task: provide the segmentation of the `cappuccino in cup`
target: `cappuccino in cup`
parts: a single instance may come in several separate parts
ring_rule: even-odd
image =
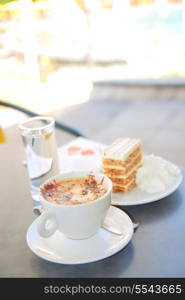
[[[45,182],[40,188],[40,200],[45,210],[39,218],[38,227],[37,226],[38,232],[41,236],[46,238],[51,236],[57,230],[69,238],[76,239],[83,239],[88,238],[95,234],[102,225],[111,204],[112,186],[112,182],[106,175],[99,173],[90,174],[87,171],[79,172],[67,172],[56,176]],[[49,226],[47,225],[49,220]]]

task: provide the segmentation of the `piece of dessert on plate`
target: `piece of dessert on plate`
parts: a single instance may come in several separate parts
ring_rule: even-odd
[[[136,172],[138,168],[142,165],[142,145],[140,139],[128,138],[119,138],[110,145],[105,148],[103,152],[102,163],[103,173],[107,175],[111,179],[113,183],[113,191],[115,192],[119,191],[128,192],[133,189],[136,185]]]

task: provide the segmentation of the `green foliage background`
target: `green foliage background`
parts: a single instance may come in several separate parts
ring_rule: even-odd
[[[0,0],[0,5],[6,4],[10,2],[14,1],[16,0]]]

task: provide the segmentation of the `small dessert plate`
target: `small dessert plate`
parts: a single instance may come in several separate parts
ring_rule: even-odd
[[[132,237],[133,233],[133,224],[131,220],[127,214],[120,209],[115,207],[111,206],[106,217],[106,223],[110,223],[119,229],[122,233],[122,235],[118,235],[107,231],[102,228],[99,229],[97,233],[93,236],[87,239],[80,240],[76,240],[70,239],[66,237],[61,233],[57,230],[50,238],[44,238],[40,237],[37,231],[37,225],[39,217],[32,223],[28,229],[27,234],[27,243],[30,249],[38,256],[46,260],[57,263],[62,264],[80,264],[94,262],[108,257],[116,253],[122,249],[128,244]]]

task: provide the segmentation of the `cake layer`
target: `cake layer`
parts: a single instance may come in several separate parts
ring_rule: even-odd
[[[130,154],[126,160],[122,160],[109,158],[103,157],[102,160],[104,166],[107,165],[114,166],[123,167],[127,168],[132,161],[139,155],[143,155],[141,153],[141,149],[139,146],[135,151]]]
[[[140,152],[139,155],[126,167],[111,165],[103,164],[103,172],[107,174],[105,175],[112,176],[125,176],[125,177],[129,175],[133,170],[134,169],[140,167],[142,164],[142,156]]]
[[[129,176],[125,178],[123,177],[115,177],[109,176],[109,177],[113,183],[113,185],[116,184],[129,185],[130,183],[131,182],[136,179],[136,171],[133,171]]]
[[[136,149],[141,147],[141,141],[138,139],[124,138],[120,138],[116,140],[110,145],[104,149],[104,154],[102,155],[106,158],[111,159],[122,160],[126,160]]]
[[[135,187],[136,187],[136,183],[134,179],[130,184],[126,186],[127,185],[115,184],[113,186],[113,192],[117,192],[121,191],[126,193],[130,191]]]

